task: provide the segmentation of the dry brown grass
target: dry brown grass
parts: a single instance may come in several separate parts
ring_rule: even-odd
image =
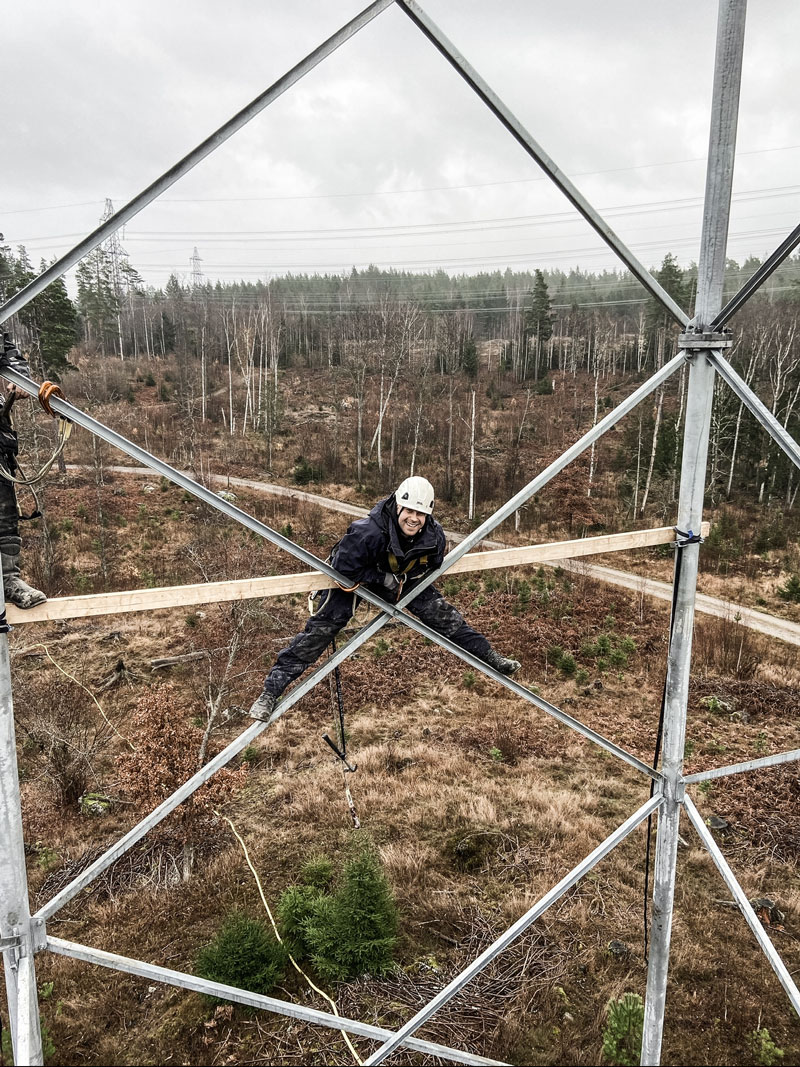
[[[465,688],[463,664],[397,628],[384,631],[391,650],[376,659],[370,647],[344,669],[349,753],[359,768],[348,780],[362,824],[377,846],[401,910],[400,972],[386,980],[355,982],[337,991],[342,1008],[357,1017],[401,1020],[495,939],[643,802],[648,788],[638,775],[532,707],[521,706],[487,680]],[[425,1033],[515,1063],[593,1064],[598,1058],[608,997],[644,987],[642,924],[644,830],[637,831],[565,896]],[[193,1062],[347,1063],[337,1036],[267,1016],[215,1018],[198,998],[44,954],[37,959],[39,982],[54,981],[53,997],[42,1006],[62,1063]],[[793,1061],[800,1059],[800,1034],[738,915],[720,902],[727,894],[713,864],[683,827],[691,848],[681,851],[664,1062],[746,1063],[746,1036],[760,1018]],[[541,686],[543,695],[641,756],[651,757],[663,679],[664,609],[641,614],[636,596],[614,595],[615,632],[634,637],[638,651],[624,670],[593,670],[583,686],[546,665],[546,648],[555,642],[579,656],[582,642],[596,638],[610,613],[608,593],[582,576],[573,589],[554,588],[550,600],[514,617],[515,592],[504,587],[473,608],[477,590],[463,589],[454,599],[470,620],[486,628],[498,648],[520,650],[526,681]],[[224,806],[245,838],[271,903],[297,878],[304,860],[320,852],[340,862],[353,836],[339,766],[319,737],[333,722],[329,693],[322,687],[262,735],[246,783]],[[111,883],[95,895],[83,894],[50,924],[52,933],[190,971],[196,954],[233,907],[263,913],[240,847],[222,825],[188,884]],[[690,771],[797,745],[796,706],[789,688],[796,667],[775,648],[762,649],[757,671],[744,672],[739,631],[731,629],[699,641],[703,675],[693,680],[688,738],[694,745]],[[777,897],[787,916],[784,931],[771,931],[791,970],[800,967],[800,883],[798,879],[796,767],[716,784],[710,795],[694,794],[702,813],[729,817],[734,832],[721,842],[748,892]],[[45,804],[36,780],[25,782],[26,832],[58,856],[52,872],[43,870],[37,852],[30,855],[30,881],[35,890],[90,849],[104,848],[134,821],[123,807],[95,823]],[[175,612],[92,626],[74,643],[90,645],[104,674],[111,649],[98,639],[114,627],[127,656],[146,680],[148,658],[167,646],[179,653],[219,625],[211,616],[192,628]],[[239,684],[241,703],[260,685],[260,672],[302,619],[303,605],[284,600],[270,605],[252,639],[250,672]],[[269,505],[275,525],[289,519],[309,537],[319,536],[316,518]],[[736,702],[750,718],[736,721],[700,702],[709,695]],[[136,693],[111,691],[109,711],[128,718]],[[628,946],[620,959],[607,951],[612,939]],[[203,534],[209,552],[219,542],[212,526]],[[101,782],[115,794],[109,765],[101,769]],[[229,726],[218,735],[221,744],[242,727]],[[79,654],[64,641],[66,660]],[[286,996],[305,996],[290,983]]]

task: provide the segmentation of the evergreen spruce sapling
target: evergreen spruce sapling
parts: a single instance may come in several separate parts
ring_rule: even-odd
[[[201,950],[196,959],[195,972],[199,977],[244,989],[260,994],[268,994],[283,975],[286,963],[286,951],[264,923],[239,912],[233,912],[226,919],[216,938]],[[215,997],[209,997],[214,1002],[223,1002]]]
[[[619,1067],[636,1067],[640,1062],[644,1015],[644,1008],[642,998],[638,993],[626,993],[622,998],[610,1000],[607,1007],[608,1018],[603,1035],[602,1056],[606,1061]]]
[[[302,927],[306,950],[320,976],[330,980],[344,980],[364,974],[382,975],[390,970],[397,937],[397,913],[391,891],[375,853],[366,846],[345,865],[339,886],[334,894],[319,894],[313,899],[314,887],[299,887],[304,891],[282,899],[281,916],[291,913],[293,935],[297,932],[298,925]]]

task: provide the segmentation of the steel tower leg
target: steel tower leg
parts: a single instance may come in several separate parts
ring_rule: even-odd
[[[7,630],[0,632],[0,943],[2,943],[9,1016],[15,1064],[40,1066],[43,1062],[34,961],[34,951],[25,862],[18,776]],[[3,606],[0,627],[6,626]]]
[[[641,1064],[660,1064],[675,884],[679,822],[683,795],[682,773],[699,548],[697,542],[677,551],[683,552],[668,665],[662,765],[665,802],[659,812],[654,879],[650,953],[647,982]],[[701,331],[712,322],[721,308],[732,183],[745,22],[746,0],[720,0],[718,21],[708,166],[694,328]],[[715,370],[702,348],[691,358],[678,516],[679,530],[699,532],[702,515]]]

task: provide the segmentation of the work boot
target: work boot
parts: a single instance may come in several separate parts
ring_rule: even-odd
[[[279,696],[264,690],[251,707],[249,713],[250,717],[256,720],[261,721],[268,722],[271,718],[279,698]]]
[[[516,673],[521,668],[521,663],[514,659],[508,658],[503,656],[492,648],[486,657],[485,662],[503,675],[510,676]]]
[[[5,547],[1,553],[4,594],[6,603],[10,603],[22,609],[29,609],[48,600],[46,594],[28,584],[20,577],[19,558],[19,549],[16,545],[9,551]],[[12,549],[16,548],[16,552]]]

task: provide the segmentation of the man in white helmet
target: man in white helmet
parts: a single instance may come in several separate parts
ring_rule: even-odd
[[[360,585],[394,603],[428,573],[439,568],[446,550],[446,539],[441,525],[433,518],[434,489],[426,479],[416,476],[405,479],[394,493],[376,504],[367,517],[354,521],[331,555],[330,564],[351,582],[352,588],[327,590],[317,595],[318,607],[304,628],[279,655],[264,684],[263,692],[250,709],[252,718],[267,721],[285,688],[314,663],[352,616],[357,602],[356,587]],[[445,600],[431,583],[410,603],[408,609],[430,627],[504,674],[511,675],[519,669],[520,662],[502,656],[493,649],[486,638],[467,624],[454,606]]]

